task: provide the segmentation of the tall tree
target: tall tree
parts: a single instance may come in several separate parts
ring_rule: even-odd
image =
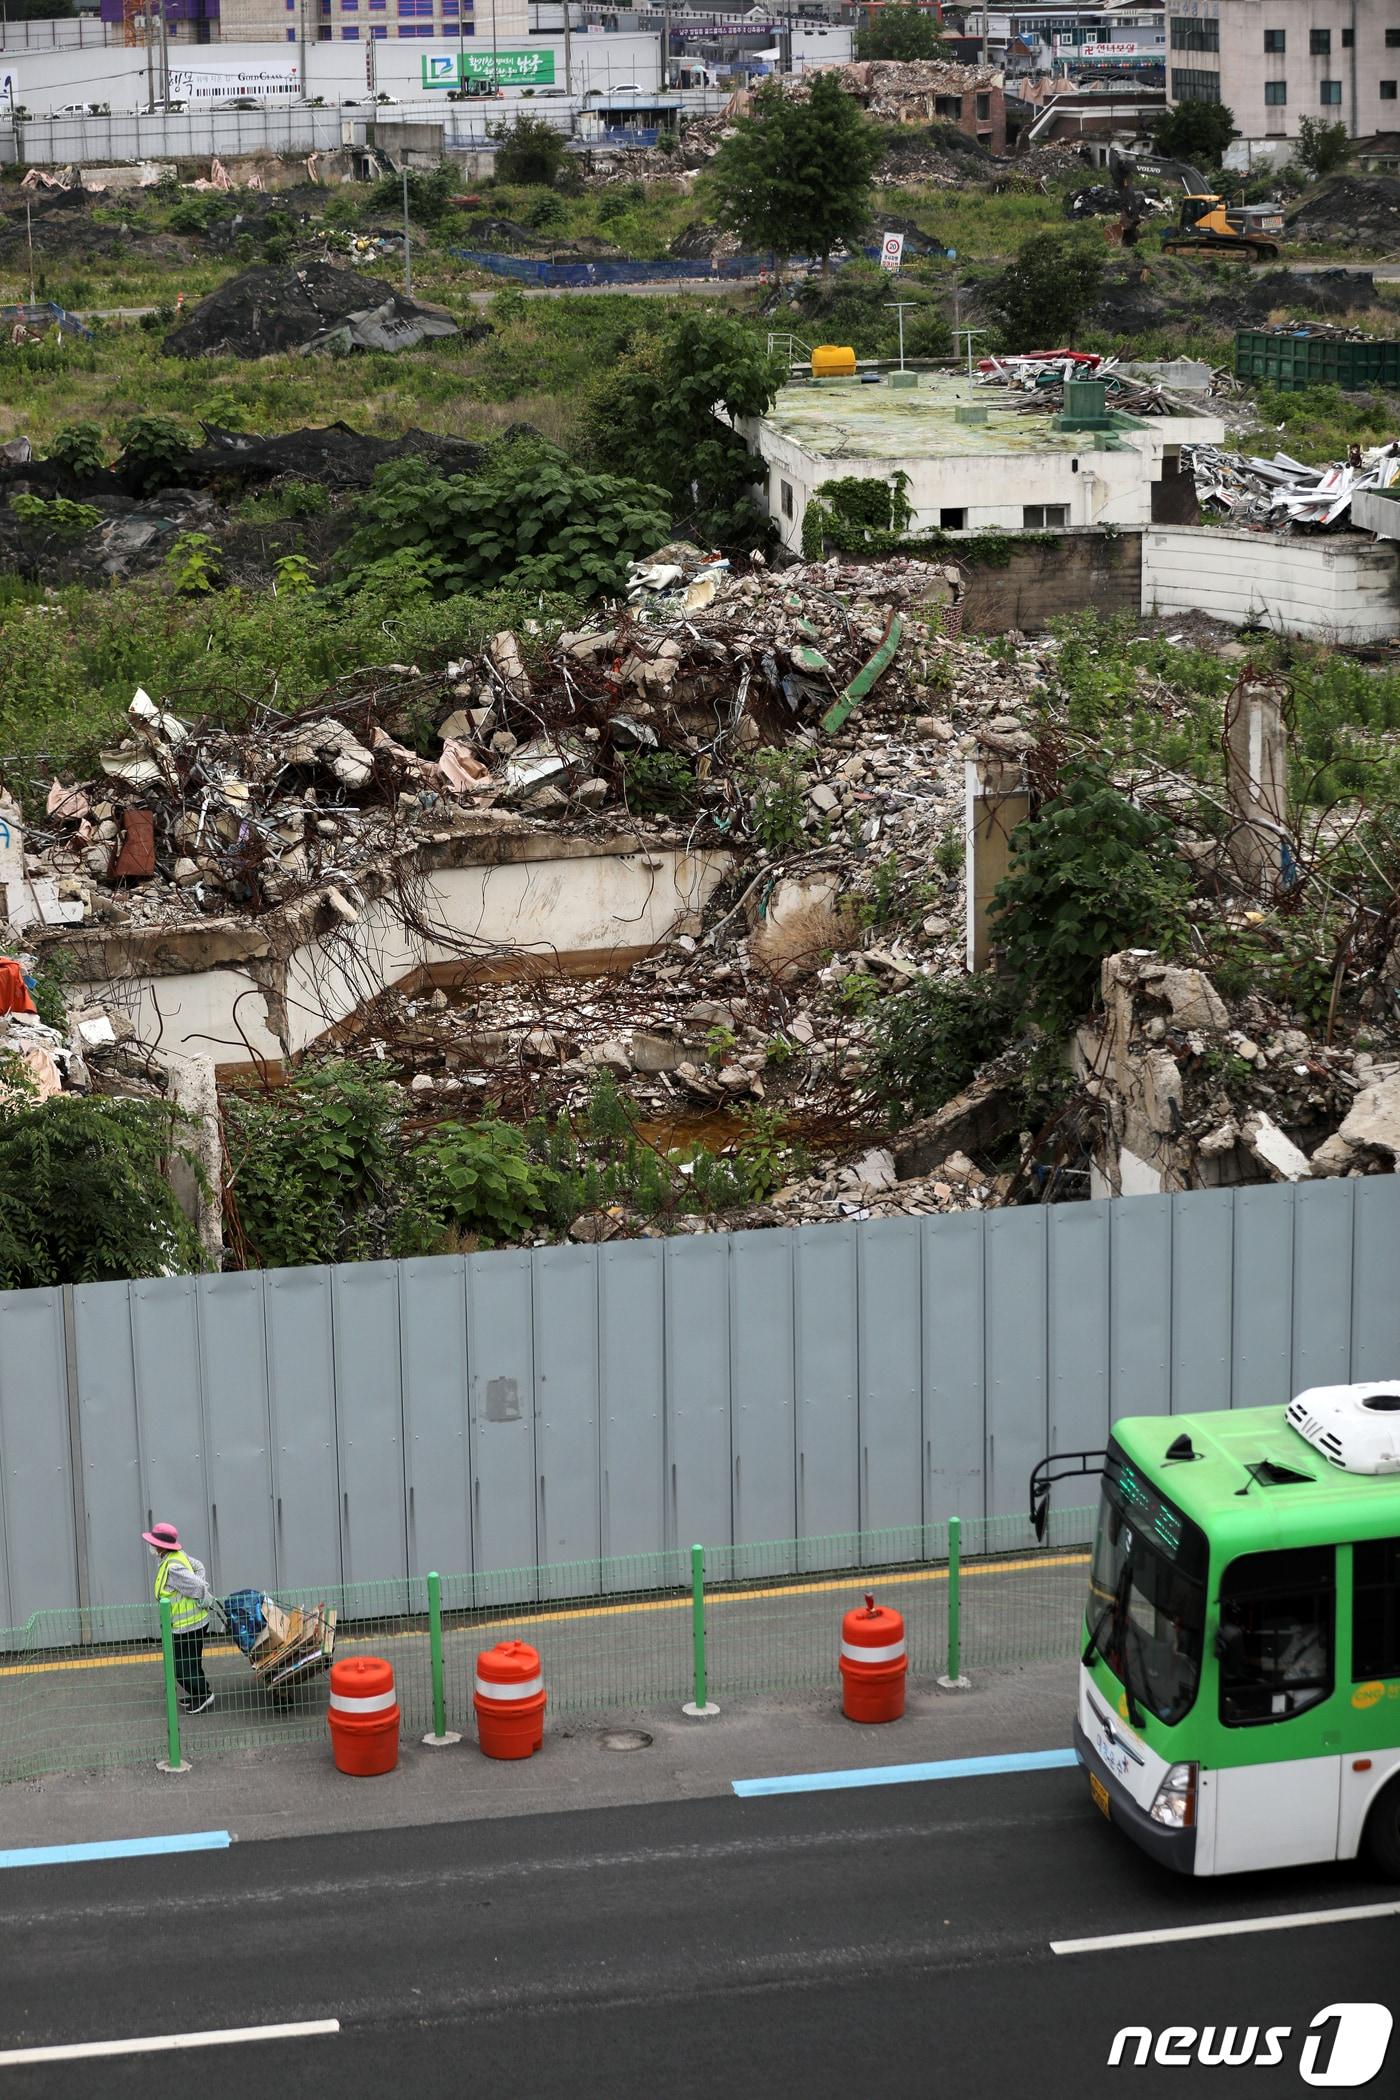
[[[1214,166],[1219,166],[1231,141],[1239,136],[1231,109],[1217,102],[1181,102],[1161,118],[1154,129],[1154,141],[1162,155]]]
[[[947,48],[940,35],[935,18],[922,8],[911,4],[887,4],[868,8],[857,38],[858,59],[908,61],[929,60],[947,55]]]
[[[784,378],[782,362],[767,355],[757,335],[744,323],[719,312],[671,316],[658,331],[645,336],[631,353],[600,376],[588,402],[586,424],[592,457],[607,470],[661,486],[668,493],[677,530],[724,547],[748,547],[768,537],[767,518],[749,494],[764,469],[734,425],[742,418],[764,414]]]
[[[741,120],[712,161],[708,189],[717,218],[748,247],[772,252],[780,265],[794,254],[820,256],[825,274],[832,250],[839,244],[855,245],[869,222],[872,176],[883,149],[881,136],[830,72],[816,74],[809,93],[801,98],[768,86],[758,94],[752,116]]]

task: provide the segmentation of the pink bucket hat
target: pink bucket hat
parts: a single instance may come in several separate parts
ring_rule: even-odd
[[[154,1525],[152,1530],[142,1533],[143,1541],[161,1552],[181,1551],[181,1544],[175,1524],[162,1522]]]

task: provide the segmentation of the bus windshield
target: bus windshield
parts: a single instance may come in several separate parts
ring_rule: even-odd
[[[1091,1645],[1134,1698],[1164,1723],[1177,1723],[1191,1708],[1199,1685],[1205,1608],[1206,1538],[1199,1528],[1168,1502],[1114,1444],[1110,1444],[1105,1470],[1102,1502],[1092,1561],[1087,1621]]]

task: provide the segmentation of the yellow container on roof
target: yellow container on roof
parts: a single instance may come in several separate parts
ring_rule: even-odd
[[[832,377],[850,377],[856,374],[856,358],[853,346],[817,345],[813,350],[811,360],[812,373],[815,378]]]

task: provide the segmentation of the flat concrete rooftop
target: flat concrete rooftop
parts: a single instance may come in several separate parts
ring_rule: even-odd
[[[783,387],[763,421],[776,433],[812,456],[891,459],[1084,453],[1095,448],[1095,432],[1059,432],[1050,414],[1010,402],[1026,403],[1027,396],[1000,388],[980,387],[952,374],[919,372],[913,388],[892,388],[883,374],[879,385],[863,384],[859,379],[791,384]],[[1112,435],[1122,442],[1125,433],[1150,427],[1131,417],[1115,415]],[[970,405],[987,411],[986,423],[959,423],[955,410]],[[1166,430],[1190,430],[1195,419],[1153,418]]]

